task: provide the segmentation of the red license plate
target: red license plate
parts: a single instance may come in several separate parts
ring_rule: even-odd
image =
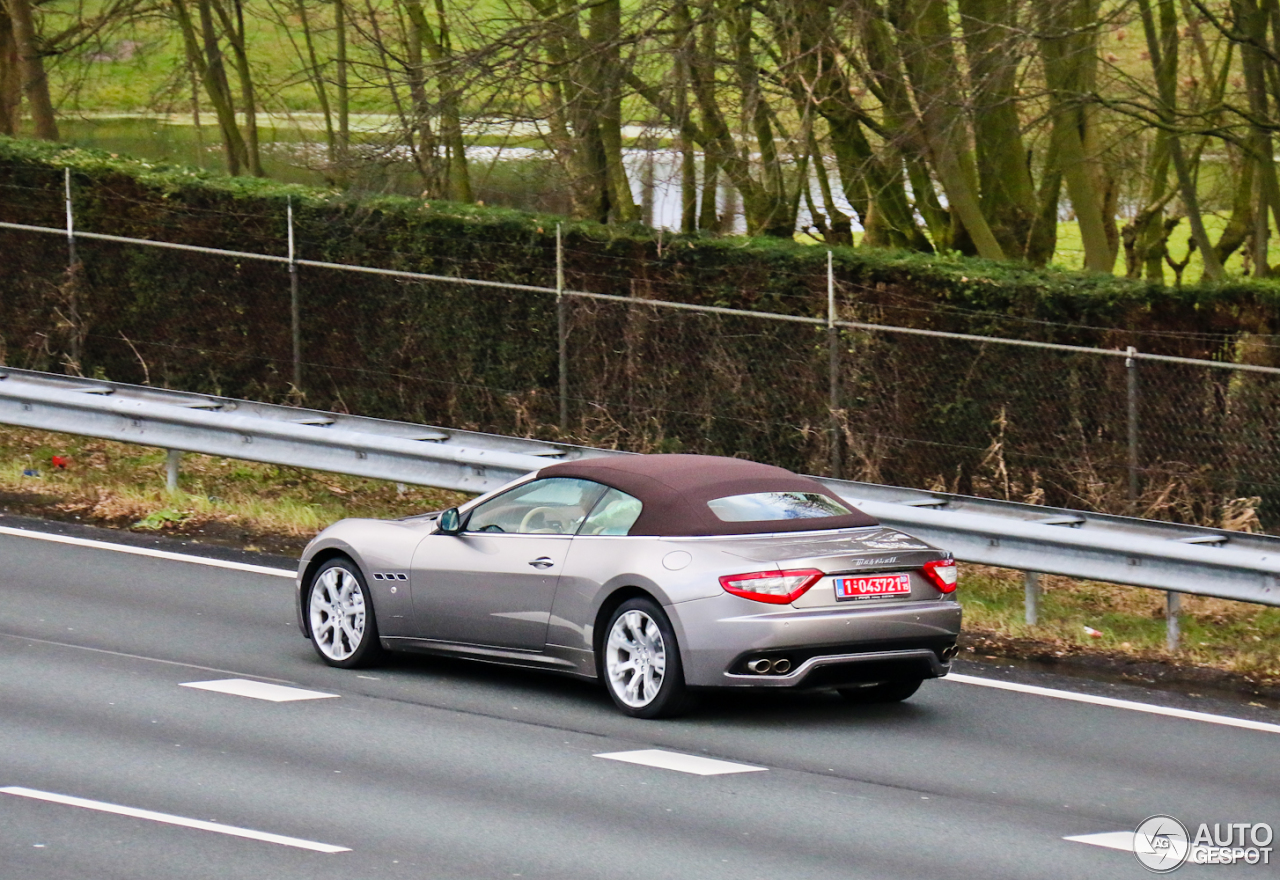
[[[906,572],[895,574],[873,575],[853,577],[834,577],[836,600],[856,600],[911,595],[910,578]]]

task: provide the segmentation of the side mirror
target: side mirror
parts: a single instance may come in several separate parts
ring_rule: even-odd
[[[442,512],[437,521],[438,527],[438,531],[443,534],[456,535],[462,531],[462,524],[460,515],[458,509],[455,507]]]

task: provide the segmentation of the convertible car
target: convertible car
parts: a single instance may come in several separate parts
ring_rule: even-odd
[[[855,702],[906,700],[925,679],[946,675],[955,652],[962,612],[954,596],[958,573],[951,555],[874,521],[815,480],[777,467],[736,459],[691,455],[619,455],[551,465],[458,508],[391,521],[349,518],[326,529],[305,548],[297,576],[298,623],[325,663],[345,669],[373,664],[384,650],[419,651],[556,671],[603,682],[619,710],[652,719],[681,711],[691,688],[832,688]]]

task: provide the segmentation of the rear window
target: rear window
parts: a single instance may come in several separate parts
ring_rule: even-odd
[[[793,491],[745,494],[725,497],[707,502],[710,509],[722,522],[755,522],[832,517],[849,515],[852,511],[834,499],[826,495]]]

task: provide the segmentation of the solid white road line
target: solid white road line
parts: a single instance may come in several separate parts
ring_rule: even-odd
[[[1280,724],[1270,723],[1118,699],[1078,693],[1011,682],[1001,681],[953,673],[947,676],[943,680],[1059,699],[1197,721],[1263,732],[1280,733]]]
[[[767,768],[723,761],[709,758],[653,749],[595,754],[596,757],[704,776],[763,771]]]
[[[324,853],[350,852],[349,848],[211,822],[129,807],[76,797],[12,786],[0,788],[0,793],[88,809],[113,814],[266,842]]]
[[[337,698],[338,695],[244,679],[235,679],[182,683],[181,686],[190,688],[246,697],[274,702],[284,702],[320,699]]]
[[[17,634],[0,632],[0,638],[20,640],[32,643],[95,653],[154,663],[176,666],[190,669],[237,675],[253,673],[241,673],[235,670],[231,670],[157,658],[134,654],[62,642],[36,638]],[[278,679],[259,675],[258,678],[270,681],[291,684],[290,680]]]
[[[99,549],[158,559],[196,564],[212,567],[292,579],[297,575],[295,571],[224,560],[139,547],[10,527],[0,526],[0,535],[7,535],[95,549]]]

